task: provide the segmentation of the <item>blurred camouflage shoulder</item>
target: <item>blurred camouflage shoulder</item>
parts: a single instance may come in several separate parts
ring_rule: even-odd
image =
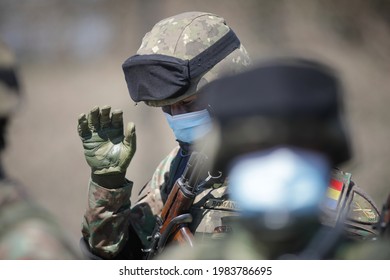
[[[28,199],[23,187],[13,181],[6,179],[0,179],[0,259],[80,259],[81,257],[74,247],[73,248],[66,235],[48,212],[36,205]]]
[[[390,260],[390,240],[386,239],[380,239],[375,241],[368,241],[355,243],[351,243],[344,247],[340,249],[337,255],[337,259],[354,260]]]
[[[321,219],[323,224],[334,228],[338,222],[344,222],[344,232],[347,237],[354,240],[371,240],[376,238],[379,234],[378,230],[375,227],[379,220],[380,215],[377,204],[374,201],[369,194],[368,194],[353,181],[351,173],[345,172],[336,168],[333,169],[331,179],[327,190],[326,195],[321,207],[322,209],[322,215]]]
[[[263,246],[262,242],[253,238],[245,228],[240,227],[236,227],[232,233],[220,239],[209,239],[204,242],[196,243],[195,247],[187,247],[180,245],[172,245],[167,247],[156,259],[165,260],[261,260],[270,259],[267,250],[266,246]]]

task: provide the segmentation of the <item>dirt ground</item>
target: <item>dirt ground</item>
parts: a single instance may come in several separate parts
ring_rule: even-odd
[[[135,52],[134,48],[129,49],[123,44],[120,52],[87,62],[66,57],[61,59],[41,61],[24,61],[20,68],[25,91],[25,99],[9,130],[9,146],[5,156],[5,167],[9,174],[27,186],[35,199],[54,214],[68,232],[76,245],[80,237],[80,226],[87,199],[87,185],[90,171],[84,159],[81,143],[77,133],[77,119],[80,113],[86,112],[95,105],[107,105],[123,109],[125,121],[134,121],[137,128],[138,150],[128,170],[127,177],[135,181],[136,190],[148,180],[157,164],[175,145],[172,134],[159,109],[150,108],[142,104],[135,106],[129,97],[120,66],[125,58]],[[251,5],[238,5],[240,9],[221,9],[222,5],[210,4],[209,9],[224,16],[242,39],[255,61],[280,53],[296,53],[306,56],[317,56],[333,64],[339,70],[347,91],[345,98],[346,113],[354,151],[354,159],[341,168],[353,174],[353,179],[373,196],[376,203],[381,204],[390,189],[390,153],[389,142],[390,100],[389,33],[388,26],[376,21],[356,22],[364,27],[356,44],[344,38],[339,29],[334,29],[329,22],[325,24],[318,23],[317,11],[287,4],[288,12],[277,10],[281,17],[274,17],[264,12],[254,10]],[[166,16],[188,10],[201,10],[202,1],[181,5],[174,1],[167,1],[171,6],[148,18],[151,23]],[[120,21],[121,30],[132,23],[133,18]],[[274,22],[282,23],[282,27],[273,26]],[[128,43],[129,37],[121,43]],[[138,46],[140,34],[136,41]]]

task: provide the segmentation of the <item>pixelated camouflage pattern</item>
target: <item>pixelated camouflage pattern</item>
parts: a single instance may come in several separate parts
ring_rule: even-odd
[[[105,258],[112,258],[121,249],[127,241],[128,233],[127,229],[129,224],[130,202],[130,196],[133,183],[128,181],[123,187],[115,189],[107,189],[96,184],[90,180],[89,187],[89,197],[87,210],[85,213],[82,226],[82,232],[84,237],[87,241],[92,251]]]
[[[113,258],[125,245],[127,236],[128,220],[133,227],[145,248],[149,248],[150,242],[148,238],[151,234],[155,226],[156,216],[160,215],[164,204],[161,195],[161,190],[166,186],[169,176],[170,166],[180,147],[175,147],[168,155],[158,166],[151,179],[140,192],[138,196],[138,200],[129,212],[130,207],[129,202],[131,190],[130,185],[117,189],[107,189],[97,185],[91,181],[89,187],[89,202],[83,223],[83,236],[88,242],[94,253],[104,258]],[[216,237],[220,238],[224,234],[220,232],[216,235],[214,231],[217,227],[224,226],[224,218],[228,216],[237,216],[236,209],[227,197],[226,185],[221,184],[217,184],[212,188],[208,188],[200,191],[195,199],[195,203],[192,214],[195,221],[189,226],[195,233],[195,238],[202,240]],[[210,202],[212,199],[215,202],[213,206]]]
[[[27,199],[20,186],[8,180],[4,179],[0,181],[0,259],[6,260],[17,259],[35,259],[39,260],[48,259],[48,260],[55,259],[63,260],[68,259],[81,259],[81,256],[69,242],[68,238],[50,214]]]
[[[137,233],[144,246],[149,246],[149,241],[147,238],[153,230],[155,225],[155,215],[159,214],[163,206],[160,189],[164,183],[172,161],[180,147],[176,147],[161,162],[156,169],[151,179],[144,188],[140,192],[138,201],[131,210],[130,207],[130,197],[133,183],[129,182],[123,187],[116,189],[107,189],[90,181],[89,186],[89,202],[84,216],[82,233],[84,237],[88,242],[92,252],[103,258],[113,258],[121,251],[127,242],[128,234],[128,226],[130,222]]]
[[[0,80],[0,117],[7,116],[15,110],[20,101],[20,95],[16,93],[16,89],[12,89],[5,84]],[[0,41],[0,70],[4,70],[15,71],[16,64],[15,62],[15,58],[13,54],[9,48],[4,43]]]
[[[162,20],[155,25],[144,37],[140,47],[136,53],[140,55],[153,54],[159,54],[171,56],[186,60],[191,59],[208,48],[225,35],[230,29],[223,18],[217,15],[211,13],[197,12],[186,12]],[[227,74],[234,74],[243,71],[251,62],[248,54],[242,43],[240,47],[231,53],[200,78],[195,79],[186,93],[177,98],[166,99],[161,101],[147,101],[146,104],[152,106],[163,106],[172,104],[194,94],[198,91],[206,84],[215,79]]]
[[[156,169],[151,179],[141,191],[139,194],[137,203],[131,210],[132,215],[131,218],[132,225],[139,237],[144,247],[148,248],[150,244],[150,240],[146,237],[150,236],[155,227],[156,215],[160,215],[163,207],[163,202],[161,194],[161,189],[165,187],[167,183],[171,164],[176,155],[179,150],[179,146],[177,146],[162,160]]]
[[[184,60],[192,58],[212,45],[228,32],[229,28],[226,24],[224,19],[216,15],[210,13],[194,12],[187,12],[164,19],[154,25],[154,27],[144,37],[137,54],[160,54],[172,56],[180,58]]]

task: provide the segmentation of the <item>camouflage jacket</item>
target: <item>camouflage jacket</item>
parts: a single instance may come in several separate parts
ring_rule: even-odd
[[[107,189],[90,181],[89,188],[89,203],[84,216],[82,233],[85,240],[93,253],[103,258],[113,258],[126,247],[127,242],[141,243],[136,248],[149,248],[150,242],[148,238],[154,229],[157,215],[161,213],[164,203],[164,193],[169,184],[170,178],[174,174],[169,174],[173,160],[179,151],[177,146],[158,166],[151,179],[140,192],[136,204],[130,208],[130,196],[133,183],[129,181],[123,187],[116,189]],[[218,237],[222,233],[218,231],[222,225],[225,216],[237,216],[237,206],[227,198],[226,184],[216,183],[199,191],[192,206],[191,213],[194,219],[189,228],[195,233],[195,239],[206,239]],[[135,235],[130,234],[134,231]]]
[[[130,208],[130,197],[133,183],[129,181],[122,187],[117,189],[107,189],[90,181],[89,188],[89,202],[84,216],[82,232],[84,240],[93,254],[103,258],[115,258],[125,250],[140,250],[140,248],[149,248],[150,242],[148,238],[154,231],[156,216],[160,214],[164,204],[164,192],[171,176],[170,171],[172,162],[179,150],[178,146],[159,164],[151,179],[140,192],[136,204]],[[323,223],[332,227],[341,220],[346,222],[348,232],[351,236],[368,237],[377,234],[371,229],[378,219],[378,210],[365,193],[352,182],[350,174],[335,169],[323,208]],[[197,240],[205,240],[219,238],[225,234],[224,230],[229,231],[226,225],[227,217],[237,216],[239,211],[237,205],[229,199],[226,183],[217,183],[200,190],[197,194],[191,212],[194,221],[189,225]],[[141,257],[139,253],[121,255],[133,258]],[[347,213],[348,218],[345,219],[345,214],[340,213]]]
[[[28,199],[21,186],[9,180],[4,179],[0,179],[0,259],[61,259],[80,259],[81,257],[70,244],[64,233],[48,212],[33,203]]]

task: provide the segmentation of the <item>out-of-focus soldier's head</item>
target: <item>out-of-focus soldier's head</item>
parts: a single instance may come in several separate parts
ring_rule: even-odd
[[[16,109],[20,101],[21,93],[19,85],[19,81],[17,76],[15,58],[13,53],[10,49],[4,42],[0,41],[0,151],[5,147],[5,132],[7,125],[8,120],[13,113]]]
[[[213,117],[215,128],[204,140],[196,143],[204,148],[211,159],[213,168],[228,173],[231,196],[240,206],[242,215],[248,226],[263,233],[258,237],[268,241],[284,241],[296,243],[319,226],[318,216],[320,203],[324,197],[330,178],[331,168],[349,159],[351,155],[348,134],[344,126],[342,93],[337,75],[329,66],[316,61],[297,58],[279,58],[262,63],[243,73],[217,80],[209,84],[204,90],[204,97],[209,105]]]
[[[222,78],[211,83],[203,90],[205,102],[209,104],[217,130],[214,134],[217,138],[212,149],[214,165],[221,169],[226,169],[228,163],[236,157],[251,152],[272,149],[278,146],[288,146],[305,149],[324,154],[333,167],[348,160],[351,155],[349,136],[345,123],[343,103],[343,91],[335,70],[326,64],[314,60],[292,57],[271,59],[258,64],[243,73]]]
[[[195,137],[194,128],[201,127],[204,133],[208,132],[211,126],[206,104],[199,101],[198,97],[204,86],[210,82],[227,74],[234,74],[243,71],[250,63],[249,57],[244,47],[232,29],[228,26],[223,18],[215,14],[202,12],[186,12],[162,20],[156,24],[144,37],[136,55],[130,57],[122,64],[129,92],[133,101],[138,102],[142,101],[151,106],[161,107],[178,140],[183,142],[192,143]]]

